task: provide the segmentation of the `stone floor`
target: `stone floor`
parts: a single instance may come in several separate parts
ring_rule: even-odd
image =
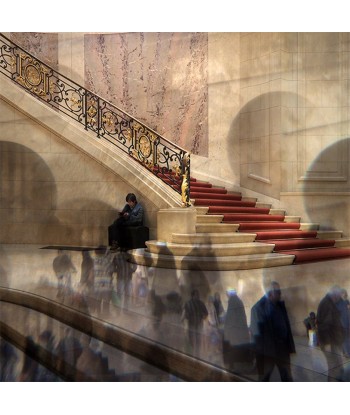
[[[162,321],[156,326],[152,317],[152,305],[148,296],[144,295],[146,291],[156,287],[159,294],[166,293],[170,286],[162,285],[159,277],[155,286],[155,270],[139,266],[132,269],[132,284],[130,294],[123,297],[113,296],[111,305],[108,312],[97,311],[90,308],[88,312],[110,323],[156,341],[185,353],[195,354],[190,348],[187,341],[185,328],[179,314],[168,312],[164,315]],[[52,267],[53,260],[57,255],[57,249],[42,249],[44,246],[30,245],[2,245],[0,249],[0,285],[16,289],[32,292],[50,298],[56,301],[65,301],[57,298],[57,279]],[[309,345],[307,336],[297,332],[294,337],[296,345],[296,354],[292,355],[292,372],[294,381],[301,382],[328,382],[328,369],[325,354],[317,347]],[[145,366],[142,362],[114,350],[109,346],[96,341],[94,347],[109,359],[109,367],[117,373],[141,373],[141,381],[167,381],[180,380],[161,372]],[[201,352],[196,356],[220,367],[224,367],[221,346],[207,324]],[[21,324],[22,330],[26,331],[36,339],[47,324],[52,325],[47,319],[27,318],[16,318],[16,325]],[[80,280],[81,274],[82,251],[73,249],[68,252],[77,271],[72,274],[71,286],[73,291],[79,293],[84,293]],[[343,381],[350,381],[350,359],[342,358],[342,367],[338,367],[334,358],[329,374],[332,380],[336,380],[340,368],[344,373]],[[257,377],[254,368],[249,366],[239,368],[249,380],[256,381]],[[270,381],[279,381],[279,373],[275,370]],[[16,316],[16,312],[11,312],[6,315]],[[56,329],[57,335],[61,329],[57,325]],[[116,290],[116,277],[113,284]],[[161,270],[165,274],[168,270]],[[328,361],[332,362],[332,355]]]

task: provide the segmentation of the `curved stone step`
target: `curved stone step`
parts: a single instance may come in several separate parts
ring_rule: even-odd
[[[285,216],[285,217],[284,221],[288,223],[300,223],[301,217],[299,216]]]
[[[271,267],[291,265],[294,260],[295,255],[289,255],[273,253],[266,254],[246,255],[242,255],[223,257],[206,257],[184,256],[161,255],[148,252],[143,247],[139,249],[128,251],[130,257],[129,261],[133,263],[150,267],[189,270],[201,270],[199,271],[209,270],[228,271],[233,270],[256,269]]]
[[[216,233],[221,232],[219,233],[235,232],[238,230],[239,226],[238,224],[227,224],[219,223],[221,224],[213,223],[215,224],[209,223],[205,223],[207,224],[196,224],[195,228],[197,233]]]
[[[259,208],[264,208],[271,209],[272,205],[270,203],[266,203],[257,201],[255,206]]]
[[[317,230],[317,237],[321,239],[341,239],[343,235],[343,233],[342,231],[330,230]]]
[[[342,247],[346,247],[346,248],[350,247],[350,238],[339,238],[341,239],[336,239],[335,242],[335,247],[339,247],[338,248]]]
[[[206,215],[207,211],[208,213],[209,208],[207,207],[198,206],[194,206],[195,210],[196,208],[197,215]]]
[[[267,243],[258,243],[254,242],[222,244],[181,244],[168,242],[164,242],[155,240],[150,241],[146,241],[147,250],[151,253],[168,255],[173,256],[186,256],[209,257],[247,255],[266,253],[271,253],[276,245]]]
[[[319,224],[315,223],[300,223],[300,230],[318,230],[319,228]]]
[[[271,208],[269,211],[270,214],[281,215],[286,216],[286,211],[283,209],[277,209]],[[258,206],[258,203],[257,204]]]
[[[239,243],[250,242],[254,242],[257,234],[251,233],[243,233],[232,232],[228,233],[204,233],[188,234],[172,233],[172,243],[193,244],[198,244],[202,243],[207,244]]]
[[[224,217],[224,215],[207,215],[203,214],[205,215],[196,215],[197,223],[221,223]]]

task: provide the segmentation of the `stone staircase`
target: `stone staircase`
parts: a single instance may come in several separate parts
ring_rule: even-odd
[[[191,200],[196,210],[196,233],[191,234],[173,233],[171,242],[152,240],[146,242],[147,248],[129,251],[131,262],[151,267],[191,270],[216,270],[220,271],[237,270],[272,267],[290,265],[303,262],[317,261],[350,257],[350,238],[343,238],[342,231],[319,231],[319,224],[311,223],[302,223],[299,216],[288,216],[283,209],[274,209],[268,204],[260,203],[254,198],[245,198],[238,192],[228,192],[225,188],[212,186],[209,182],[198,181],[191,178]]]

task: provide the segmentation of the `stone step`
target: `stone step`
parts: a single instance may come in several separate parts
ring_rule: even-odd
[[[317,233],[317,237],[321,239],[341,239],[343,234],[343,232],[342,231],[332,230],[318,230]]]
[[[242,199],[240,200],[247,202],[255,202],[255,203],[257,202],[257,198],[249,197],[242,197]]]
[[[335,246],[339,248],[340,247],[350,247],[350,238],[339,238],[341,239],[336,239],[335,242]]]
[[[285,215],[286,213],[287,212],[283,209],[270,209],[270,210],[269,214],[278,215]]]
[[[257,201],[255,206],[259,208],[266,208],[271,209],[271,207],[272,205],[267,203],[259,202]]]
[[[224,215],[197,215],[197,223],[221,223],[224,217]]]
[[[284,222],[289,223],[300,223],[301,217],[299,216],[285,216],[285,218]]]
[[[208,270],[229,271],[233,270],[256,269],[292,265],[295,256],[274,253],[247,255],[242,255],[219,257],[178,256],[166,255],[161,255],[149,252],[143,248],[128,251],[130,258],[130,262],[151,267],[188,270],[197,270],[201,271]]]
[[[238,230],[239,226],[238,224],[229,224],[219,223],[221,224],[213,223],[215,224],[209,223],[205,223],[203,224],[196,224],[195,229],[196,229],[196,233],[214,233],[221,232],[225,233],[230,232],[235,232]]]
[[[182,244],[167,242],[163,242],[155,240],[146,241],[147,250],[148,252],[161,255],[182,256],[213,257],[222,256],[250,255],[254,254],[271,253],[274,248],[274,244],[252,242],[240,243],[212,244]]]
[[[232,232],[228,233],[204,233],[188,234],[172,233],[172,243],[189,244],[216,244],[235,243],[254,242],[257,234],[251,233],[245,233]]]
[[[313,223],[300,223],[300,230],[318,230],[319,228],[319,224]]]
[[[209,208],[208,207],[198,206],[194,206],[196,210],[198,216],[199,215],[204,215],[208,212]]]

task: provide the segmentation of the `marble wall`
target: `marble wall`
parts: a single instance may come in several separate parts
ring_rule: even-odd
[[[39,59],[56,70],[58,69],[58,34],[56,33],[25,32],[12,32],[10,35],[10,39],[14,42]]]
[[[208,155],[208,100],[207,95],[208,33],[180,33],[131,33],[85,34],[84,38],[85,66],[85,87],[127,112],[169,140],[195,154]]]

